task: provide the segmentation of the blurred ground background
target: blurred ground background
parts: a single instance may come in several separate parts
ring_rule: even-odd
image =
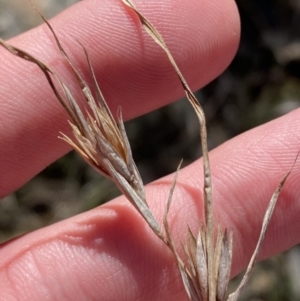
[[[209,127],[209,147],[213,148],[234,136],[286,113],[298,107],[300,102],[300,2],[296,0],[237,0],[242,20],[242,36],[239,51],[231,66],[217,79],[196,94],[206,110]],[[119,194],[114,185],[94,172],[74,153],[70,153],[48,167],[23,187],[0,202],[0,243],[21,234],[66,218],[99,205],[109,200]],[[198,136],[198,125],[189,106],[186,101],[182,100],[174,104],[126,123],[128,134],[133,150],[134,157],[145,183],[174,171],[180,159],[184,157],[184,164],[187,165],[200,156]],[[251,282],[241,300],[259,301],[264,300],[300,300],[300,247],[296,246],[292,249],[257,265]],[[23,0],[0,0],[0,37],[7,39],[37,25],[41,22],[39,18],[32,10],[29,3]],[[77,2],[77,0],[35,0],[36,4],[46,17],[50,18],[65,8]],[[238,277],[232,283],[232,288],[237,284]]]

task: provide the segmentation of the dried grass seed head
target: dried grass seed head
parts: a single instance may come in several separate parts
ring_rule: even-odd
[[[151,212],[146,201],[142,181],[132,157],[131,151],[124,127],[121,110],[118,111],[118,123],[113,117],[105,101],[97,82],[86,50],[82,44],[93,80],[95,89],[95,97],[89,87],[70,61],[51,26],[43,16],[41,16],[52,32],[60,51],[72,69],[86,101],[82,110],[66,86],[55,72],[44,63],[18,48],[12,46],[0,39],[0,45],[15,55],[36,64],[42,70],[55,94],[70,116],[72,121],[70,125],[75,139],[73,140],[62,133],[62,138],[77,150],[84,159],[98,171],[114,181],[120,189],[145,219],[154,232],[171,250],[178,266],[187,293],[191,301],[236,301],[249,278],[267,229],[280,192],[291,170],[282,180],[276,190],[270,202],[264,218],[263,224],[258,242],[244,277],[237,290],[226,298],[226,293],[230,275],[232,256],[232,234],[219,229],[216,244],[214,240],[214,230],[212,206],[212,194],[211,179],[207,143],[205,118],[203,110],[193,94],[176,64],[162,37],[152,24],[138,11],[130,0],[121,0],[136,12],[142,24],[150,35],[163,49],[166,53],[177,74],[189,100],[196,112],[200,123],[200,132],[204,161],[204,195],[205,223],[195,237],[187,226],[188,236],[187,243],[182,245],[186,256],[186,263],[180,258],[174,245],[167,218],[176,181],[177,172],[171,189],[164,220],[165,234],[161,229]],[[53,77],[59,85],[63,93],[57,90]]]

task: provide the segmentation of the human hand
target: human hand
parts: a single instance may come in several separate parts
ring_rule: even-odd
[[[121,197],[105,205],[67,220],[23,236],[3,245],[1,249],[0,300],[43,300],[155,300],[183,300],[185,295],[173,258],[169,251],[151,232],[142,219],[124,198]],[[85,71],[86,66],[80,47],[73,47],[74,36],[86,46],[112,111],[121,105],[126,119],[145,113],[182,96],[183,92],[176,76],[164,54],[140,28],[117,1],[107,1],[101,6],[98,1],[84,1],[69,9],[53,20],[52,24],[70,56]],[[268,202],[281,177],[290,167],[299,148],[298,110],[290,114],[235,138],[211,152],[215,213],[220,224],[234,231],[234,258],[233,275],[245,267],[257,241],[263,215]],[[55,98],[41,73],[33,66],[17,59],[1,49],[1,97],[3,104],[0,114],[2,123],[0,156],[2,171],[0,182],[0,192],[3,196],[27,181],[35,174],[68,150],[68,146],[56,138],[59,131],[68,133],[67,116]],[[187,2],[173,0],[148,4],[137,4],[142,12],[152,20],[164,37],[192,88],[201,87],[215,77],[228,65],[236,50],[239,34],[239,19],[234,3],[229,1],[203,1]],[[297,232],[299,225],[297,217],[299,210],[296,200],[299,173],[295,168],[283,191],[271,223],[260,257],[264,258],[291,246],[299,240]],[[181,171],[175,192],[170,219],[174,237],[185,239],[187,220],[193,229],[198,227],[197,220],[201,206],[199,199],[202,182],[201,164],[200,160]],[[13,43],[42,59],[55,68],[67,84],[72,81],[47,29],[43,26],[14,39]],[[168,176],[146,187],[147,198],[156,216],[163,215],[172,176]],[[119,103],[112,103],[110,97]]]

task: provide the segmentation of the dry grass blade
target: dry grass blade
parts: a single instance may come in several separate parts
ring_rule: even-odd
[[[128,0],[122,0],[125,4],[135,11],[144,27],[148,33],[154,40],[164,50],[167,55],[179,78],[187,97],[197,114],[200,125],[201,146],[203,155],[204,169],[204,206],[205,214],[206,236],[207,258],[208,269],[209,285],[209,301],[215,301],[215,291],[214,268],[214,232],[213,219],[212,196],[211,176],[208,152],[206,122],[204,111],[191,90],[176,63],[173,57],[159,32],[156,29],[136,8],[132,1]]]
[[[176,182],[178,175],[179,170],[182,163],[182,161],[181,161],[178,167],[170,189],[167,205],[164,215],[163,222],[166,234],[166,239],[168,247],[169,247],[173,254],[179,270],[181,275],[182,281],[184,285],[186,291],[188,295],[191,300],[197,300],[196,295],[197,297],[197,290],[189,274],[189,273],[179,255],[174,244],[168,222],[168,215],[170,208],[172,200],[173,193],[175,188]]]
[[[167,55],[179,78],[187,97],[197,114],[200,125],[200,130],[201,144],[203,156],[204,168],[204,204],[205,218],[206,232],[207,264],[208,271],[209,301],[215,301],[215,294],[214,263],[214,233],[213,218],[212,197],[211,176],[208,152],[207,143],[207,138],[206,121],[204,111],[189,87],[187,83],[168,48],[159,32],[156,29],[136,8],[132,1],[128,0],[122,0],[124,4],[133,9],[138,16],[142,24],[147,32],[154,40],[165,52]]]
[[[244,276],[240,284],[234,293],[230,294],[230,295],[227,300],[230,301],[236,301],[240,295],[243,289],[248,281],[250,277],[255,263],[265,236],[267,230],[270,223],[271,218],[279,197],[281,191],[286,181],[293,169],[295,165],[299,155],[299,153],[298,153],[293,164],[291,168],[288,172],[282,179],[280,183],[273,194],[266,211],[264,216],[261,230],[259,238],[255,249],[251,258]]]

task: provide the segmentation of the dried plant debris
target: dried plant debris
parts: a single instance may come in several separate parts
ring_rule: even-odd
[[[243,279],[236,291],[227,297],[227,289],[230,277],[233,239],[232,232],[214,225],[213,217],[211,176],[207,142],[207,136],[206,123],[204,111],[189,87],[161,35],[149,21],[141,14],[130,0],[122,0],[122,2],[135,12],[147,32],[164,51],[178,76],[188,99],[195,111],[199,120],[201,144],[203,154],[204,176],[204,184],[203,193],[205,221],[195,236],[187,224],[187,241],[182,244],[185,257],[181,258],[173,240],[168,221],[168,215],[180,167],[179,165],[170,190],[163,221],[163,229],[158,223],[150,210],[146,200],[143,183],[134,161],[123,123],[121,109],[119,108],[116,121],[109,109],[98,84],[86,49],[80,42],[93,80],[93,92],[73,65],[49,22],[41,15],[54,37],[60,52],[72,70],[85,100],[83,104],[75,99],[68,88],[62,81],[55,71],[40,60],[22,50],[8,44],[0,38],[0,45],[14,55],[37,65],[44,74],[54,93],[71,118],[69,123],[73,133],[73,140],[62,133],[60,138],[68,143],[97,171],[113,181],[145,220],[156,235],[163,241],[173,254],[182,278],[183,284],[190,300],[195,301],[236,301],[249,278],[266,233],[270,220],[281,190],[292,169],[284,176],[272,197],[264,217],[261,231],[258,242]],[[217,231],[217,240],[213,238]]]

